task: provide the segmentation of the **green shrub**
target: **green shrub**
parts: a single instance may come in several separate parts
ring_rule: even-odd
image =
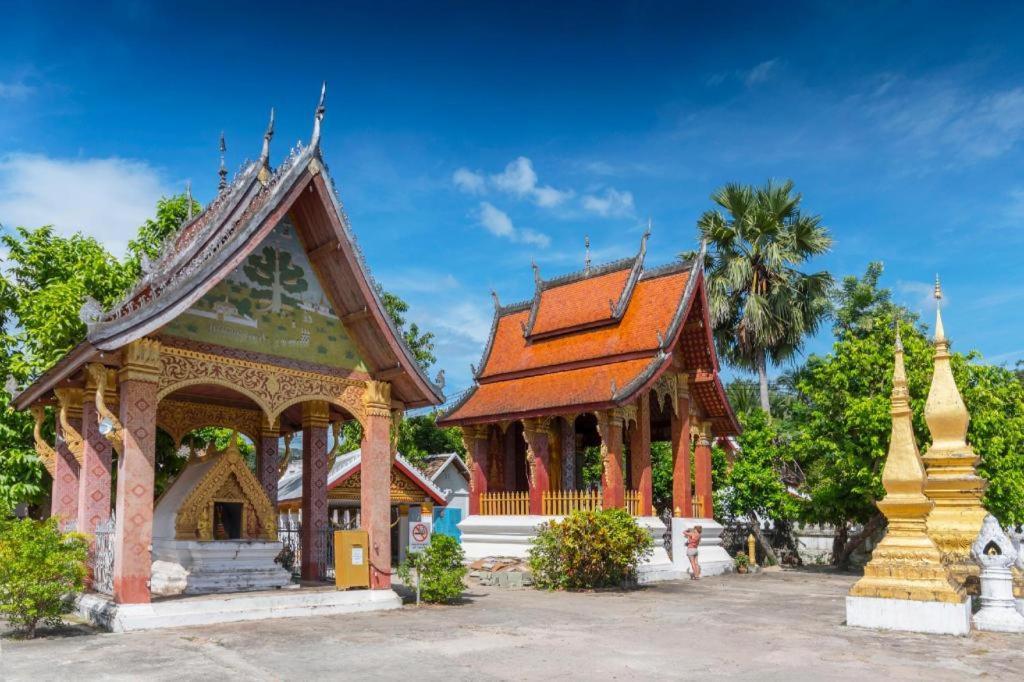
[[[4,510],[0,510],[0,603],[0,612],[15,626],[23,629],[29,638],[34,637],[39,622],[53,625],[60,624],[61,615],[71,608],[62,598],[69,593],[80,592],[84,587],[88,544],[83,535],[60,533],[55,517],[44,521],[10,519]]]
[[[449,535],[433,533],[426,548],[421,552],[410,552],[398,569],[398,575],[407,585],[411,585],[413,570],[416,574],[417,604],[420,599],[429,603],[446,603],[458,598],[464,590],[463,580],[467,572],[464,562],[465,558],[463,549],[457,540]]]
[[[736,568],[743,568],[749,566],[750,562],[748,555],[744,552],[740,551],[735,555],[734,560],[734,564]]]
[[[647,530],[639,525],[628,513],[620,509],[598,511],[576,511],[562,520],[547,522],[541,525],[529,551],[529,561],[534,585],[542,589],[586,589],[602,587],[616,587],[636,581],[638,565],[653,552],[653,540]]]

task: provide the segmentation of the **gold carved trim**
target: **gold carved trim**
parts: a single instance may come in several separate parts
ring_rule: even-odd
[[[250,398],[262,409],[269,423],[278,418],[282,411],[296,404],[318,400],[340,406],[360,422],[364,423],[363,382],[320,374],[167,346],[161,350],[162,367],[157,398],[162,399],[176,391],[189,386],[203,384],[224,386]]]
[[[180,540],[196,540],[207,541],[213,539],[213,510],[215,501],[225,499],[220,494],[221,489],[233,477],[244,497],[244,502],[253,508],[258,526],[258,538],[272,541],[277,539],[276,513],[259,482],[248,468],[237,447],[237,434],[233,434],[229,444],[199,482],[192,490],[179,507],[176,518],[176,538]],[[243,524],[243,535],[248,534],[248,528]]]
[[[391,414],[391,386],[389,382],[368,380],[365,386],[365,390],[362,397],[362,402],[367,416],[386,417],[390,418]]]
[[[312,400],[301,403],[301,422],[304,427],[326,427],[329,422],[329,406],[325,401],[319,400]]]
[[[32,405],[30,410],[35,420],[33,431],[34,443],[36,452],[44,467],[51,476],[55,476],[55,470],[56,450],[43,438],[42,431],[42,425],[46,417],[45,407],[39,405]]]
[[[294,434],[292,433],[285,433],[283,437],[285,448],[283,455],[281,455],[278,465],[278,480],[284,475],[287,470],[292,458],[291,444]]]
[[[66,446],[80,465],[83,463],[84,453],[84,442],[80,432],[72,426],[69,420],[70,415],[81,417],[84,391],[79,388],[56,388],[54,393],[59,403],[58,420],[60,427],[60,434]]]
[[[122,349],[122,366],[118,373],[119,381],[139,381],[157,383],[161,373],[161,344],[159,340],[144,338],[131,342]]]
[[[180,445],[183,438],[196,429],[211,426],[228,428],[248,436],[254,443],[258,443],[264,424],[263,415],[260,411],[234,407],[167,399],[159,402],[157,413],[157,426],[167,432],[174,440],[176,445]]]
[[[680,393],[678,376],[670,372],[666,372],[657,379],[652,387],[651,391],[660,405],[662,410],[667,410],[670,404],[675,415],[680,415],[679,410],[679,397]]]
[[[91,363],[86,368],[89,379],[86,385],[95,385],[95,402],[97,413],[97,422],[100,433],[110,442],[113,449],[118,455],[122,454],[123,442],[123,427],[116,415],[107,407],[106,400],[109,394],[114,393],[113,384],[114,373],[101,364]]]
[[[392,503],[420,504],[429,499],[429,495],[418,485],[407,476],[393,467],[390,476],[390,498]],[[357,471],[328,492],[328,499],[361,500],[361,472]]]

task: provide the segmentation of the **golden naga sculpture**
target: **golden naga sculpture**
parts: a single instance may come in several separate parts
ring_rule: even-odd
[[[97,413],[99,432],[110,442],[113,449],[118,455],[122,455],[123,445],[123,427],[120,421],[108,407],[105,401],[108,389],[108,371],[106,367],[97,363],[91,363],[86,367],[91,383],[95,384],[95,402]]]
[[[294,434],[290,433],[285,433],[283,437],[285,448],[284,452],[281,456],[278,463],[278,478],[281,479],[287,470],[292,458],[291,447],[291,443]]]
[[[53,391],[59,403],[58,420],[60,427],[60,435],[69,451],[80,465],[83,463],[84,451],[84,442],[80,432],[70,422],[71,417],[81,418],[82,411],[83,391],[79,388],[58,388]]]
[[[925,496],[925,470],[916,442],[912,423],[902,345],[897,327],[891,404],[892,424],[889,449],[881,478],[887,495],[876,505],[889,521],[886,535],[874,550],[870,562],[865,566],[864,575],[851,589],[850,596],[939,602],[962,604],[965,598],[963,589],[954,581],[943,563],[939,549],[928,535],[926,521],[934,503]]]
[[[46,417],[45,408],[40,405],[32,405],[30,410],[35,420],[33,434],[36,453],[51,477],[55,475],[55,467],[56,453],[54,449],[44,438],[42,434],[42,425]]]
[[[960,584],[966,584],[972,594],[977,593],[978,566],[970,557],[970,547],[979,532],[986,514],[982,501],[987,483],[975,471],[980,458],[965,441],[970,417],[954,379],[950,362],[949,344],[944,331],[939,303],[942,297],[941,285],[937,277],[934,294],[937,302],[935,337],[934,373],[925,408],[925,416],[933,442],[923,457],[927,470],[926,494],[934,503],[927,522],[928,533],[942,553],[944,561]]]

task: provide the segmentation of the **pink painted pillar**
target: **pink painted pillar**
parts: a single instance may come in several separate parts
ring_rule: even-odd
[[[159,343],[147,338],[128,345],[123,352],[123,363],[118,375],[123,445],[117,466],[116,516],[115,522],[113,583],[114,599],[117,603],[146,603],[150,602],[151,548],[154,499],[157,392],[160,368]]]
[[[327,480],[328,476],[327,457],[329,411],[327,403],[320,401],[309,401],[302,405],[302,453],[303,461],[301,539],[301,578],[310,581],[320,580],[320,565],[326,558],[325,534],[328,527]]]
[[[84,395],[82,427],[83,447],[83,458],[78,500],[78,530],[83,533],[92,534],[97,526],[109,519],[111,510],[112,450],[110,443],[99,431],[95,397],[95,386]]]
[[[598,427],[605,451],[605,456],[603,464],[603,476],[602,503],[604,509],[625,508],[623,465],[623,417],[621,409],[614,408],[598,412]]]
[[[51,497],[51,516],[59,517],[61,528],[65,527],[70,522],[75,522],[78,517],[78,509],[80,465],[68,446],[58,417],[56,424],[56,455],[54,465],[54,473]],[[81,433],[81,410],[74,414],[69,414],[68,421],[71,427]]]
[[[549,472],[550,458],[550,440],[549,435],[550,419],[546,418],[523,419],[524,429],[523,434],[527,447],[527,454],[529,489],[529,510],[531,515],[540,515],[544,514],[543,505],[544,493],[549,492],[550,486],[550,476]]]
[[[266,427],[260,431],[258,447],[258,461],[257,466],[258,476],[262,487],[274,509],[277,509],[278,474],[280,461],[279,454],[279,443],[280,435],[277,427]]]
[[[370,589],[390,589],[391,585],[391,472],[392,466],[390,385],[385,382],[369,381],[364,398],[364,413],[363,436],[361,444],[361,526],[367,530],[370,547]]]
[[[479,515],[481,506],[480,501],[482,495],[487,493],[489,489],[489,483],[487,474],[488,468],[489,444],[488,435],[489,427],[485,425],[469,425],[461,427],[463,442],[468,454],[468,462],[470,477],[469,515]]]

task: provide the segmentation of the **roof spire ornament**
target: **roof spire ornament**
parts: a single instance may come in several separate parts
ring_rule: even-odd
[[[585,235],[585,265],[584,270],[585,274],[589,274],[591,268],[591,264],[590,243],[589,235]]]
[[[940,280],[936,277],[935,296],[937,302],[933,365],[934,369],[924,411],[932,442],[923,458],[928,474],[925,493],[936,503],[928,518],[928,533],[942,552],[944,561],[950,568],[959,584],[964,585],[971,594],[977,594],[979,568],[969,555],[969,548],[980,529],[987,512],[981,503],[987,482],[977,475],[976,468],[980,458],[966,440],[970,416],[953,376],[949,346],[942,321],[940,302],[943,297]]]
[[[227,149],[224,131],[221,131],[219,142],[220,162],[220,166],[218,171],[219,179],[218,188],[219,192],[223,192],[227,187],[227,177],[228,173],[225,161],[225,156]]]
[[[876,504],[889,521],[886,535],[875,549],[861,579],[851,588],[850,597],[859,597],[907,600],[913,602],[942,602],[961,606],[965,604],[965,595],[943,565],[940,551],[927,532],[926,519],[934,504],[924,493],[926,480],[925,469],[915,440],[899,322],[897,318],[894,322],[895,330],[891,401],[891,432],[888,452],[882,474],[885,497]],[[848,612],[848,620],[860,614]]]
[[[497,312],[501,307],[499,298],[495,289],[491,289],[490,293],[493,300],[494,307]]]
[[[321,123],[326,111],[325,101],[326,93],[326,81],[323,80],[319,101],[314,113],[314,125],[310,143],[310,146],[314,148],[318,147],[321,135]]]
[[[542,284],[542,280],[539,267],[535,261],[536,260],[531,260],[531,267],[533,271],[535,286],[538,288],[540,288]]]
[[[269,159],[270,149],[270,143],[274,133],[275,109],[272,107],[270,111],[270,116],[267,128],[264,135],[263,145],[259,161],[260,168],[258,174],[258,179],[265,185],[269,182],[271,175]]]
[[[647,227],[641,238],[640,252],[639,253],[641,260],[645,256],[647,247],[647,243],[652,231],[652,222],[649,217]]]
[[[186,183],[186,190],[185,194],[186,202],[186,222],[193,220],[193,201],[191,189],[191,182],[189,179]]]

